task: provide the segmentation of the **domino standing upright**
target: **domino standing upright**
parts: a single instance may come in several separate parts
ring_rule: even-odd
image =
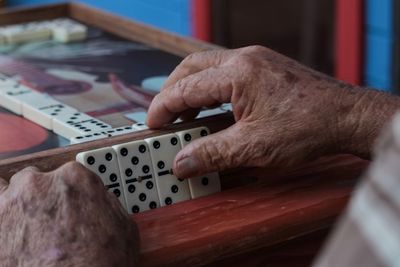
[[[214,172],[205,175],[193,178],[188,179],[192,199],[216,193],[221,191],[221,187],[220,180],[218,172]],[[176,133],[180,140],[182,148],[194,140],[206,136],[210,134],[208,127],[199,127],[182,131]]]
[[[150,153],[155,175],[157,188],[161,206],[168,205],[190,199],[190,192],[187,180],[180,180],[173,174],[172,169],[174,159],[177,153],[180,151],[181,147],[178,136],[174,134],[169,134],[145,139],[149,146]]]
[[[142,140],[112,146],[115,151],[116,151],[125,195],[127,208],[129,213],[136,213],[151,209],[154,209],[160,206],[160,204],[150,154],[147,143]]]
[[[115,151],[110,147],[98,149],[77,154],[76,159],[79,162],[87,168],[97,174],[101,179],[108,191],[112,191],[126,210],[126,205],[125,200],[119,168],[118,161]]]

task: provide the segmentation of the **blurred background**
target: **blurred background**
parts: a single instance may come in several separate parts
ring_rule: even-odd
[[[80,2],[132,19],[182,35],[196,38],[232,48],[255,44],[264,45],[300,61],[305,64],[323,72],[354,84],[366,85],[395,93],[400,91],[399,71],[400,67],[400,43],[397,39],[400,35],[400,0],[269,0],[136,0],[120,1],[98,0],[81,0]],[[63,2],[58,0],[0,0],[0,5],[12,7]]]

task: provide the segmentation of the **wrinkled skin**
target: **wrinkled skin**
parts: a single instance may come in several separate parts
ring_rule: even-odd
[[[0,178],[0,265],[5,267],[24,266],[134,266],[139,246],[137,227],[122,208],[116,198],[105,190],[100,179],[94,174],[88,171],[81,165],[77,163],[69,163],[52,172],[43,174],[34,168],[26,168],[12,177],[9,184],[4,180]]]
[[[261,167],[268,166],[283,167],[308,161],[323,155],[338,153],[349,153],[368,158],[375,138],[384,124],[400,106],[400,98],[375,91],[348,85],[316,72],[266,48],[255,46],[234,50],[224,50],[196,53],[186,58],[172,73],[160,94],[156,96],[150,108],[147,122],[150,127],[157,128],[173,121],[180,116],[186,120],[193,118],[201,107],[231,102],[236,123],[229,128],[195,141],[184,148],[176,157],[173,170],[181,179],[213,171],[220,171],[237,167]],[[0,266],[135,266],[139,245],[137,229],[114,196],[106,192],[99,178],[77,163],[69,163],[50,173],[40,173],[38,169],[28,168],[14,175],[9,184],[0,178]]]
[[[286,167],[315,159],[320,156],[337,153],[351,153],[365,158],[369,157],[372,144],[382,126],[391,116],[399,106],[399,98],[375,91],[349,85],[312,70],[282,55],[261,46],[254,46],[233,50],[220,50],[201,52],[190,55],[176,68],[152,103],[148,112],[147,123],[151,128],[160,128],[165,124],[173,122],[178,116],[187,121],[197,115],[199,108],[206,106],[213,106],[231,102],[236,123],[229,128],[193,142],[187,146],[175,157],[174,172],[180,178],[192,177],[213,171],[219,171],[239,167]]]

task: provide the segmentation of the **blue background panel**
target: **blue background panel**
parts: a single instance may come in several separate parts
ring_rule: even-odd
[[[393,25],[392,21],[393,17],[393,0],[366,0],[366,27],[369,32],[374,33],[385,34],[392,37],[393,29]]]
[[[366,39],[366,58],[365,71],[366,83],[368,86],[380,88],[381,89],[390,90],[392,86],[392,55],[393,39],[387,37],[387,36],[374,33],[367,32]]]
[[[188,36],[192,35],[191,29],[190,8],[190,0],[133,0],[121,1],[99,0],[81,0],[78,1],[107,11],[127,18],[136,20],[169,31]],[[40,4],[47,4],[51,3],[66,2],[59,0],[9,0],[8,2],[9,6],[14,6]]]
[[[377,89],[388,92],[390,92],[392,91],[386,88],[391,88],[392,84],[388,77],[375,77],[367,75],[365,78],[365,81],[368,86],[369,87]]]

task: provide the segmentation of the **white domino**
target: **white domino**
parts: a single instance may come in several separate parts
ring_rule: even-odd
[[[62,108],[60,107],[66,107],[62,103],[57,101],[48,95],[34,92],[28,96],[24,97],[24,99],[20,99],[22,103],[22,115],[26,118],[35,123],[47,129],[52,130],[52,118],[57,115]]]
[[[20,24],[8,26],[1,29],[1,34],[5,36],[7,43],[12,44],[17,44],[35,41],[47,40],[51,38],[51,33],[50,29],[43,24],[39,22],[31,22],[33,23]]]
[[[18,115],[22,115],[22,101],[23,101],[28,98],[38,93],[33,91],[29,88],[25,86],[18,84],[16,84],[12,86],[7,86],[1,87],[0,85],[0,106],[1,106],[9,110]]]
[[[19,85],[18,84],[15,80],[3,75],[1,75],[0,78],[0,90],[3,89],[10,89],[10,87],[14,87]]]
[[[138,131],[146,130],[150,128],[149,127],[143,123],[139,122],[141,123],[136,123],[132,125],[132,128],[137,130]]]
[[[57,134],[62,136],[68,139],[78,136],[90,134],[106,130],[111,128],[111,126],[105,123],[86,114],[77,111],[70,113],[63,113],[53,118],[53,131]]]
[[[191,195],[192,199],[196,198],[216,193],[221,191],[221,187],[219,175],[216,171],[205,175],[189,179],[188,178]],[[209,135],[209,129],[206,127],[197,127],[199,128],[190,129],[174,133],[179,137],[182,148],[184,147],[192,141],[201,137]]]
[[[120,127],[109,129],[104,131],[104,134],[108,137],[118,136],[121,135],[131,133],[139,131],[131,126],[122,126],[124,127]]]
[[[157,188],[161,206],[168,205],[190,199],[190,192],[187,179],[178,180],[172,171],[173,162],[176,154],[180,151],[181,147],[178,136],[174,134],[169,134],[145,139],[148,144],[155,175]]]
[[[71,144],[75,144],[87,142],[101,139],[109,137],[121,135],[138,131],[130,126],[126,126],[122,127],[105,129],[101,131],[91,133],[83,134],[70,138],[70,142]]]
[[[126,208],[124,193],[122,186],[118,163],[117,157],[114,151],[111,147],[103,148],[77,154],[76,159],[79,162],[87,168],[99,176],[104,184],[108,191],[113,192],[116,197],[117,197],[124,208]]]
[[[148,146],[145,141],[141,140],[113,146],[113,148],[117,154],[124,192],[128,213],[136,213],[155,208],[160,207],[160,203],[157,190],[150,154]]]
[[[85,135],[81,135],[70,138],[70,143],[72,144],[76,144],[88,142],[97,140],[107,138],[108,136],[103,132],[96,132],[94,133],[90,133]]]
[[[87,31],[88,31],[87,27],[75,21],[69,19],[63,18],[65,19],[58,19],[53,21],[51,27],[54,40],[65,43],[70,42],[84,40],[87,36]]]

